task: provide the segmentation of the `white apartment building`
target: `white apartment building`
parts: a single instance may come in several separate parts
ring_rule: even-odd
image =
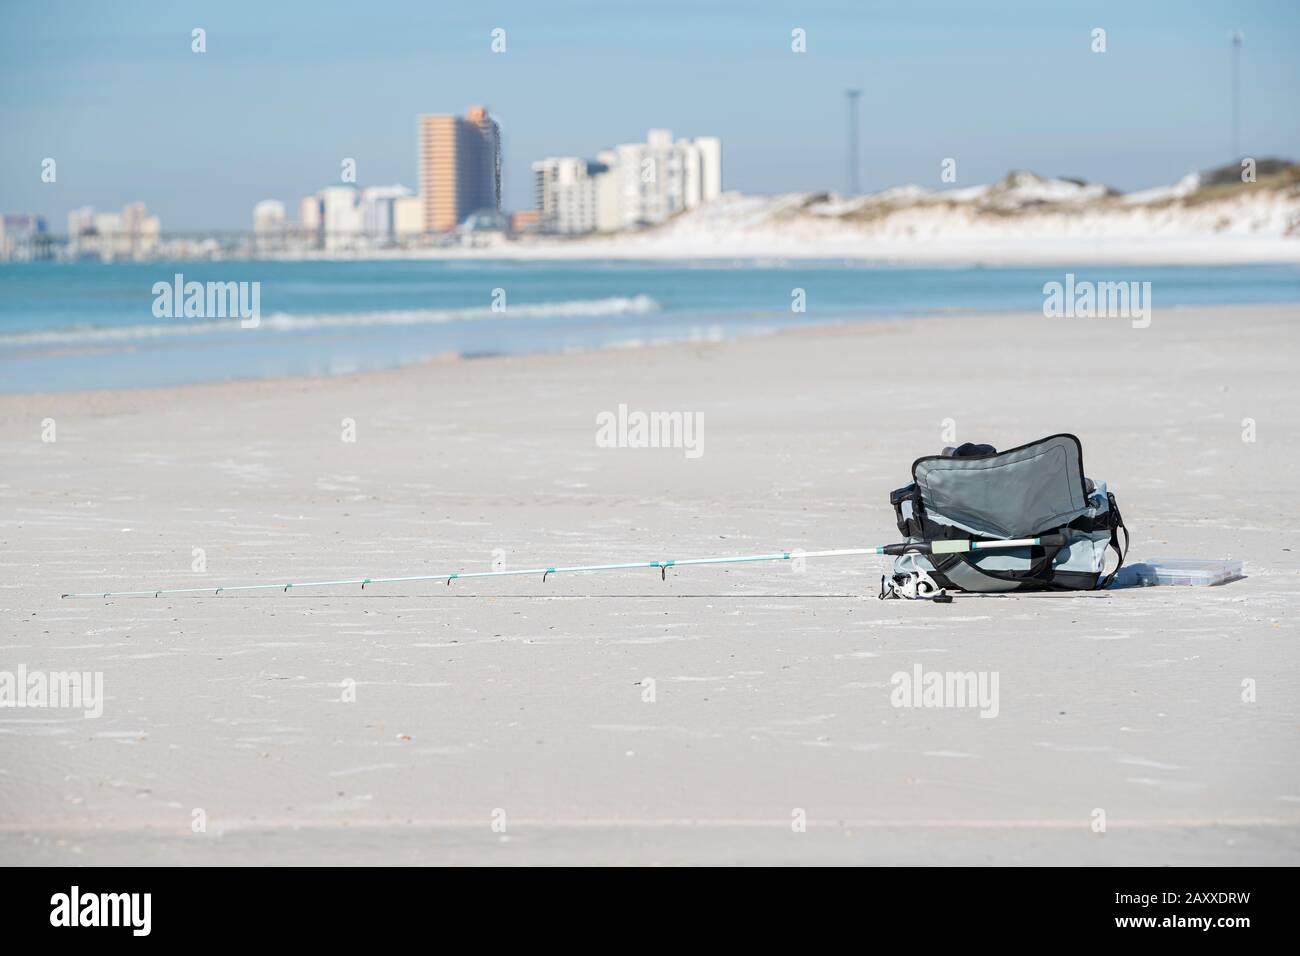
[[[412,190],[400,185],[366,187],[361,190],[359,202],[359,211],[361,219],[361,231],[369,238],[385,241],[395,239],[396,229],[396,204],[398,200],[413,196]]]
[[[318,195],[311,195],[301,198],[299,205],[299,223],[304,231],[319,232],[323,223],[323,214],[321,201]]]
[[[606,165],[574,157],[561,157],[542,160],[533,164],[535,203],[540,231],[552,233],[577,234],[599,231],[606,223],[602,218],[602,197],[606,212],[610,207],[608,196],[609,169]]]
[[[43,217],[35,214],[0,214],[0,262],[15,260],[29,261],[42,255],[37,246],[46,232],[46,225]]]
[[[721,159],[721,140],[717,137],[699,137],[692,141],[699,154],[701,191],[700,196],[700,203],[708,203],[718,198],[722,192]]]
[[[149,215],[145,203],[137,202],[126,205],[120,213],[96,213],[92,207],[85,207],[72,211],[68,216],[69,234],[69,252],[73,257],[96,256],[106,260],[118,258],[145,258],[153,255],[158,249],[161,230],[159,217]]]
[[[423,215],[421,199],[407,187],[395,184],[390,186],[375,186],[358,189],[351,185],[332,185],[301,199],[298,212],[299,228],[303,238],[323,238],[323,247],[329,251],[353,248],[363,243],[384,243],[423,232]],[[259,221],[259,211],[273,199],[258,204],[254,209],[255,232]]]
[[[259,201],[253,208],[253,228],[255,233],[273,233],[283,231],[286,221],[286,211],[284,203],[273,199]]]
[[[75,239],[85,233],[93,231],[95,215],[93,207],[86,206],[72,211],[68,214],[68,235],[70,239]]]
[[[410,195],[397,198],[393,201],[393,230],[394,238],[401,239],[418,235],[424,232],[424,207],[422,198],[417,195]]]
[[[604,232],[662,222],[674,214],[717,198],[721,192],[721,145],[718,137],[673,140],[670,130],[651,129],[645,143],[622,144],[600,152],[594,162],[573,157],[551,158],[533,164],[535,187],[535,202],[541,231],[556,233]]]
[[[325,250],[337,250],[355,247],[362,229],[360,194],[356,187],[349,185],[334,185],[325,187],[317,193],[321,203],[322,225]]]

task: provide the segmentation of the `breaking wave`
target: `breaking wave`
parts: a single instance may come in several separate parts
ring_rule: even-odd
[[[627,315],[646,315],[659,311],[660,305],[652,298],[644,294],[633,296],[510,305],[500,312],[488,307],[449,309],[428,309],[301,315],[278,313],[262,316],[258,329],[286,332],[304,332],[324,329],[434,325],[455,322],[522,318],[605,317]],[[88,327],[41,330],[0,335],[0,346],[67,345],[143,341],[182,336],[217,334],[243,331],[238,317],[207,320],[176,320],[145,325]]]

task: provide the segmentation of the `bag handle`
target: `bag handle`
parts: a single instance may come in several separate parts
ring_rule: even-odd
[[[1118,559],[1116,566],[1099,582],[1097,589],[1104,589],[1112,583],[1124,563],[1129,545],[1129,534],[1125,525],[1113,494],[1107,493],[1109,511],[1113,517],[1111,527],[1111,534],[1108,546],[1116,551]],[[1124,536],[1122,549],[1119,540],[1119,533],[1122,529]]]

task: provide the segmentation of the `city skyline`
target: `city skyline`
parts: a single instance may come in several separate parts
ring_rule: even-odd
[[[1047,9],[1018,0],[978,13],[958,3],[823,5],[792,12],[729,8],[692,15],[690,29],[679,29],[678,6],[602,11],[571,3],[572,27],[523,4],[502,4],[482,12],[432,10],[404,2],[366,9],[368,31],[358,31],[347,12],[289,3],[269,11],[248,3],[180,9],[147,2],[116,10],[54,1],[41,18],[19,6],[0,12],[0,69],[21,98],[4,106],[6,136],[0,147],[0,208],[61,222],[79,207],[118,208],[142,198],[172,229],[246,229],[248,211],[256,201],[337,181],[340,162],[355,159],[360,182],[418,184],[414,117],[488,102],[503,125],[503,210],[531,208],[531,162],[550,156],[588,156],[656,127],[706,131],[727,141],[726,188],[751,193],[845,189],[843,89],[862,88],[861,188],[869,192],[908,182],[938,187],[941,160],[958,160],[957,186],[998,180],[1012,167],[1081,178],[1129,190],[1166,182],[1231,159],[1230,30],[1243,31],[1241,148],[1256,156],[1300,156],[1300,131],[1282,119],[1300,113],[1300,73],[1290,52],[1300,38],[1300,8],[1280,2],[1244,9],[1159,2],[1132,9],[1122,3],[1073,3]],[[48,157],[59,163],[56,183],[41,182],[41,163]],[[1107,29],[1107,52],[1089,49],[1095,28]],[[690,68],[663,72],[665,59],[688,55]],[[205,30],[205,53],[191,51],[191,30]],[[795,29],[805,31],[805,53],[792,50]]]
[[[158,215],[149,215],[144,201],[131,202],[119,214],[84,206],[68,213],[66,233],[61,235],[38,214],[5,214],[0,221],[0,261],[51,258],[147,259],[156,255],[210,255],[217,252],[258,255],[304,255],[319,251],[338,254],[492,242],[525,232],[577,234],[611,233],[655,224],[720,197],[722,145],[718,137],[674,138],[670,129],[650,129],[644,142],[618,144],[599,152],[596,160],[554,156],[533,163],[534,207],[511,213],[501,208],[500,128],[485,105],[471,105],[464,116],[426,113],[418,117],[419,192],[401,184],[378,185],[358,182],[354,162],[344,161],[339,180],[300,197],[295,205],[275,196],[258,200],[251,209],[252,235],[237,229],[233,247],[228,231],[163,232]]]

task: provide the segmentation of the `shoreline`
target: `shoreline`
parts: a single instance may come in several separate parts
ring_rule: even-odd
[[[124,262],[339,262],[499,261],[516,263],[587,261],[676,264],[742,262],[844,262],[891,268],[923,267],[990,268],[1048,266],[1122,266],[1145,267],[1281,265],[1300,263],[1300,237],[1211,234],[1173,238],[1135,234],[1110,237],[979,238],[898,240],[805,240],[768,237],[753,239],[636,235],[598,239],[579,237],[568,239],[512,239],[476,245],[342,251],[297,252],[284,255],[206,255],[176,258],[120,259]],[[34,260],[56,265],[85,260]],[[13,260],[0,265],[32,265],[31,261]]]
[[[451,365],[472,365],[535,360],[562,360],[569,357],[588,357],[678,349],[688,350],[715,347],[744,341],[785,336],[811,336],[907,328],[915,324],[946,321],[965,322],[1013,318],[1049,322],[1067,321],[1112,324],[1126,323],[1126,319],[1049,319],[1034,311],[996,309],[985,312],[973,310],[949,310],[884,318],[833,319],[823,322],[699,340],[675,339],[566,348],[561,350],[512,353],[503,351],[466,354],[447,352],[429,358],[378,369],[321,374],[254,376],[173,384],[136,386],[129,388],[102,388],[25,392],[0,392],[0,403],[27,398],[69,398],[141,393],[155,394],[172,390],[235,388],[256,385],[273,387],[322,386],[332,382],[357,382]],[[1223,312],[1239,313],[1243,310],[1265,314],[1300,306],[1300,301],[1293,303],[1255,303],[1171,306],[1162,308],[1160,313]]]
[[[1300,238],[1205,236],[1169,240],[1134,234],[1130,237],[1074,239],[1051,237],[1040,240],[1018,239],[817,242],[782,241],[733,242],[667,237],[662,239],[633,237],[603,240],[577,239],[543,243],[514,240],[503,244],[479,247],[414,250],[394,255],[361,253],[344,257],[304,256],[279,261],[467,260],[540,261],[590,260],[669,263],[711,260],[807,261],[812,260],[852,261],[886,267],[929,266],[982,267],[1051,266],[1208,266],[1300,264]]]

